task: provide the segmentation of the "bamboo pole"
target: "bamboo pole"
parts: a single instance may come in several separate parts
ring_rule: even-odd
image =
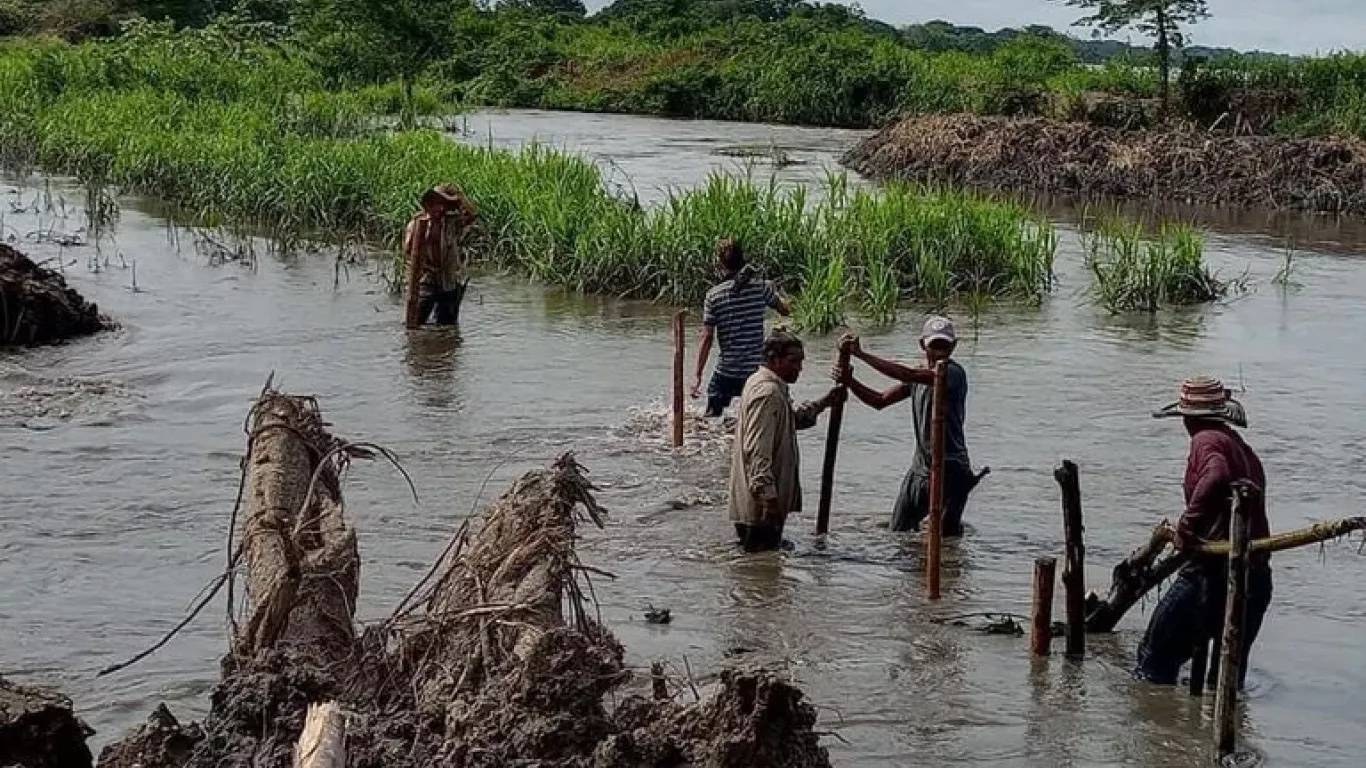
[[[674,351],[672,386],[672,444],[675,448],[683,446],[684,426],[684,381],[685,325],[686,311],[680,311],[675,314],[673,323]]]
[[[816,531],[817,535],[825,535],[828,531],[838,447],[844,409],[844,399],[840,398],[831,406],[822,472]],[[847,371],[850,361],[850,350],[842,344],[838,353],[838,366],[841,371]],[[847,386],[841,382],[840,389],[847,394]]]
[[[1040,557],[1035,559],[1033,589],[1031,651],[1034,656],[1043,657],[1050,655],[1052,632],[1052,611],[1055,581],[1056,564],[1057,560],[1053,557]]]
[[[1236,707],[1243,661],[1243,640],[1245,616],[1250,528],[1249,499],[1256,491],[1241,483],[1235,485],[1230,531],[1227,586],[1215,705],[1215,739],[1217,755],[1220,760],[1235,752],[1237,736]]]
[[[1085,624],[1084,531],[1077,466],[1072,461],[1063,461],[1061,466],[1055,471],[1055,479],[1061,487],[1066,548],[1066,559],[1062,579],[1066,594],[1066,656],[1077,659],[1084,657],[1086,628]]]
[[[931,461],[929,487],[929,522],[926,535],[927,592],[929,600],[938,600],[941,596],[941,562],[944,477],[944,423],[947,395],[947,363],[941,360],[935,367],[932,401],[931,444]]]
[[[1150,540],[1114,568],[1108,596],[1103,599],[1096,597],[1095,605],[1088,609],[1087,628],[1088,633],[1110,633],[1128,610],[1153,588],[1177,572],[1189,558],[1188,553],[1176,552],[1161,557],[1168,547],[1169,534],[1159,525]],[[1250,542],[1249,552],[1274,553],[1340,538],[1366,529],[1366,517],[1354,517],[1320,524]],[[1194,549],[1197,554],[1213,556],[1228,556],[1229,542],[1203,542]],[[1211,650],[1211,657],[1217,657],[1217,647]]]

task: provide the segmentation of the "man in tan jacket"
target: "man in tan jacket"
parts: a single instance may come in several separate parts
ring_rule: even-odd
[[[764,363],[747,381],[742,392],[729,484],[730,514],[739,542],[747,552],[775,550],[781,547],[784,524],[788,515],[801,511],[800,460],[796,431],[814,426],[820,414],[845,394],[838,386],[819,400],[794,408],[788,387],[799,379],[804,360],[804,348],[800,339],[776,328],[764,342]]]

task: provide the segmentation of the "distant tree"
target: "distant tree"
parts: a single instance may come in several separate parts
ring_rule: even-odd
[[[587,15],[587,10],[582,0],[503,0],[497,4],[499,9],[517,11],[540,16],[552,16],[567,19],[584,19]]]
[[[294,25],[306,50],[323,60],[323,71],[334,79],[342,77],[375,79],[395,77],[403,83],[406,117],[412,104],[413,85],[416,78],[429,64],[449,54],[454,43],[450,28],[455,16],[472,5],[473,0],[297,0],[294,9]]]
[[[1067,5],[1094,12],[1078,20],[1074,25],[1094,27],[1096,36],[1102,33],[1108,34],[1130,27],[1155,38],[1155,47],[1160,69],[1160,92],[1163,111],[1168,108],[1170,78],[1173,49],[1182,47],[1184,43],[1182,28],[1210,17],[1207,0],[1063,0]]]

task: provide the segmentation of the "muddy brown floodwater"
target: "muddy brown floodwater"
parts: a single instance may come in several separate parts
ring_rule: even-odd
[[[1063,233],[1058,291],[1037,310],[994,308],[964,327],[961,357],[971,376],[968,435],[974,462],[994,468],[968,509],[969,538],[948,550],[944,600],[927,604],[915,545],[879,529],[910,456],[910,412],[847,412],[830,542],[813,549],[810,512],[793,522],[794,553],[745,559],[732,550],[724,510],[725,441],[711,435],[676,454],[667,449],[663,411],[671,363],[668,309],[553,292],[511,281],[480,279],[466,306],[464,340],[437,330],[405,335],[399,307],[365,266],[337,272],[329,256],[215,265],[183,230],[176,239],[151,202],[126,197],[121,221],[95,245],[63,246],[39,232],[74,234],[84,226],[78,186],[32,176],[0,186],[4,233],[36,258],[62,258],[70,282],[123,324],[119,331],[67,345],[0,357],[0,673],[66,688],[105,744],[165,700],[184,715],[202,714],[226,636],[221,602],[162,651],[126,671],[96,680],[94,671],[139,652],[172,626],[221,565],[246,411],[270,370],[288,391],[317,393],[336,434],[391,445],[416,478],[422,502],[414,506],[393,469],[355,466],[346,498],[363,543],[362,619],[394,606],[440,551],[456,523],[522,474],[570,447],[593,473],[612,516],[606,532],[588,534],[581,555],[621,578],[597,585],[604,615],[638,666],[661,657],[704,678],[731,658],[761,659],[788,669],[819,707],[837,765],[1192,766],[1208,754],[1208,710],[1182,692],[1135,684],[1126,673],[1151,604],[1127,617],[1114,637],[1094,638],[1085,664],[1029,661],[1026,639],[979,635],[931,619],[981,611],[1027,612],[1033,557],[1061,552],[1061,515],[1051,468],[1064,457],[1079,462],[1087,517],[1088,583],[1103,586],[1116,559],[1145,539],[1155,520],[1178,513],[1185,446],[1179,425],[1148,418],[1184,374],[1205,370],[1240,386],[1269,476],[1270,515],[1277,530],[1360,512],[1366,366],[1366,264],[1333,228],[1315,237],[1334,246],[1298,255],[1290,290],[1271,284],[1283,256],[1277,239],[1260,234],[1210,235],[1210,258],[1227,274],[1248,270],[1256,292],[1224,305],[1139,319],[1110,318],[1086,304],[1076,238]],[[1274,766],[1357,766],[1365,697],[1366,559],[1348,542],[1276,556],[1274,605],[1252,659],[1244,726],[1248,744]],[[850,133],[632,118],[521,113],[472,117],[471,132],[511,143],[538,135],[549,143],[587,149],[644,188],[696,183],[710,164],[734,164],[712,152],[719,146],[780,144],[811,164],[786,168],[786,179],[812,179],[853,140]],[[911,356],[917,314],[911,310],[901,325],[866,335],[877,352]],[[831,341],[815,340],[799,397],[821,392]],[[804,476],[814,506],[824,427],[803,436]],[[673,624],[650,627],[641,617],[649,605],[671,609]]]

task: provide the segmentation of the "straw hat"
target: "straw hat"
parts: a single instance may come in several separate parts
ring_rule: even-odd
[[[464,193],[458,185],[447,183],[434,186],[424,193],[421,202],[425,204],[434,199],[450,204],[459,204],[464,202],[466,198]]]
[[[1154,418],[1174,417],[1178,416],[1222,421],[1243,428],[1247,427],[1246,413],[1241,403],[1231,397],[1231,391],[1218,379],[1206,376],[1193,376],[1182,381],[1178,401],[1153,413]]]

